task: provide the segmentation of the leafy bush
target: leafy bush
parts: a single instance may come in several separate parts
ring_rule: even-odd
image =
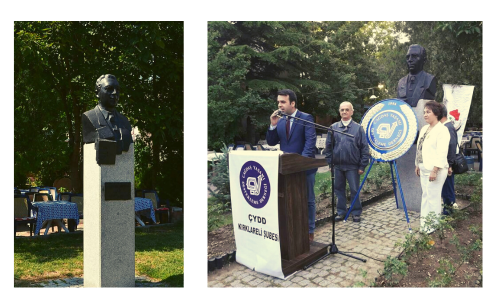
[[[456,174],[455,177],[455,186],[477,186],[481,184],[482,184],[482,172],[477,172],[473,170],[470,170],[465,173],[461,174]]]
[[[388,256],[384,263],[384,269],[383,274],[387,280],[389,284],[394,285],[400,282],[406,275],[408,271],[408,267],[406,263],[405,262],[400,260],[396,257],[394,257]]]
[[[455,267],[452,262],[448,259],[440,259],[439,261],[439,265],[440,265],[437,270],[438,275],[436,279],[434,280],[428,280],[428,285],[431,287],[444,287],[449,286],[452,281],[454,275],[456,271]]]
[[[450,243],[455,246],[460,254],[460,259],[454,260],[450,258],[445,258],[438,261],[440,265],[437,270],[438,275],[434,280],[428,279],[427,282],[430,287],[445,287],[451,284],[453,277],[463,264],[470,262],[473,257],[475,251],[482,250],[482,230],[477,226],[470,226],[469,229],[476,239],[473,243],[461,243],[456,234],[451,238]],[[419,261],[423,258],[423,253],[434,245],[434,242],[429,234],[425,230],[418,233],[411,233],[406,235],[403,242],[398,241],[394,246],[403,248],[402,254],[403,262],[415,255]],[[468,214],[463,213],[464,210],[456,210],[452,216],[441,217],[431,212],[425,219],[424,228],[433,229],[438,238],[443,241],[448,231],[454,231],[453,226],[457,226],[457,220],[465,220]],[[398,270],[398,263],[394,258],[388,257],[385,263],[387,267],[384,268],[384,275],[391,284],[397,284],[398,280],[393,279]]]
[[[471,202],[471,206],[475,212],[482,210],[482,177],[478,182],[474,191],[473,195],[472,195],[470,200]]]
[[[218,155],[216,153],[216,158],[212,160],[211,164],[212,168],[212,172],[208,174],[210,179],[211,184],[215,187],[215,192],[209,188],[208,189],[212,197],[214,197],[217,201],[217,202],[225,204],[230,203],[231,200],[230,193],[229,168],[228,163],[228,152],[227,147],[224,143],[224,148],[221,148],[222,154]]]
[[[208,231],[211,231],[218,228],[223,225],[223,214],[229,211],[230,211],[229,204],[230,203],[212,203],[214,204],[209,203],[208,205],[207,214],[208,212],[207,219]]]
[[[390,167],[391,166],[387,163],[375,163],[372,167],[372,168],[365,183],[365,186],[368,184],[374,184],[377,189],[381,188],[384,182],[391,182]],[[365,187],[362,189],[365,190]]]
[[[438,219],[435,227],[436,233],[439,239],[441,244],[446,236],[447,231],[454,231],[454,229],[451,222],[453,218],[449,216],[445,216],[441,217],[438,217]]]
[[[328,197],[332,192],[332,182],[330,178],[326,178],[319,181],[319,188],[321,195],[321,196],[323,199]]]
[[[408,259],[410,257],[415,254],[418,260],[422,259],[422,253],[428,249],[432,248],[433,242],[431,238],[428,234],[424,232],[418,233],[413,232],[405,235],[405,240],[402,242],[396,242],[395,245],[397,247],[402,247],[403,251],[402,253],[404,260]]]

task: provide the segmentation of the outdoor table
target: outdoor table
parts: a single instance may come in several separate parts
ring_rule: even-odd
[[[35,235],[38,235],[42,226],[45,221],[49,221],[46,228],[44,235],[48,235],[47,234],[53,219],[60,226],[62,227],[65,232],[69,232],[68,230],[60,220],[61,219],[75,219],[76,225],[80,224],[79,223],[79,217],[77,204],[72,202],[64,201],[49,201],[45,202],[36,202],[32,203],[33,207],[37,208],[37,221]]]
[[[137,221],[141,226],[146,226],[140,218],[140,215],[145,215],[153,220],[154,223],[156,223],[154,207],[152,203],[151,199],[147,198],[135,197],[135,218]]]

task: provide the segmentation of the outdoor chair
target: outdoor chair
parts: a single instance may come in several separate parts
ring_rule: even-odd
[[[76,194],[71,197],[70,202],[76,203],[78,208],[79,218],[82,219],[83,219],[83,207],[84,207],[83,203],[84,199],[83,198],[83,194]]]
[[[27,224],[30,229],[30,236],[32,236],[35,229],[37,220],[35,216],[32,216],[31,212],[34,208],[31,206],[31,202],[27,196],[15,195],[14,198],[14,237],[16,236],[17,228],[18,224]]]
[[[34,201],[34,195],[37,193],[35,192],[25,192],[25,196],[29,198],[28,199],[32,202]]]
[[[472,136],[472,137],[468,144],[467,142],[465,145],[464,152],[466,155],[470,155],[474,153],[477,153],[478,151],[476,144],[476,141],[481,141],[481,138],[479,137]]]
[[[59,193],[58,196],[57,200],[66,201],[71,201],[71,200],[73,193],[69,192],[65,192],[63,193]]]
[[[321,154],[322,154],[325,148],[326,140],[325,138],[320,138],[322,139],[317,139],[316,144],[317,151]]]
[[[50,194],[50,190],[45,188],[40,188],[37,193],[41,193]]]
[[[57,190],[55,187],[51,187],[45,186],[46,187],[42,187],[41,189],[48,190],[51,195],[52,195],[52,199],[58,200],[56,199],[58,199]]]
[[[235,150],[239,151],[244,150],[245,150],[245,149],[244,145],[236,145],[236,146]]]
[[[162,223],[160,218],[159,220],[158,216],[166,215],[167,217],[167,223],[171,222],[170,221],[170,207],[169,202],[167,199],[165,204],[161,204],[161,201],[156,191],[154,190],[143,190],[143,198],[147,198],[151,200],[152,201],[155,213],[155,216],[160,223]]]
[[[257,151],[265,151],[268,149],[263,148],[261,144],[256,144],[258,145],[255,145]]]
[[[479,171],[482,172],[482,160],[483,162],[482,155],[483,154],[482,147],[482,142],[480,141],[476,141],[476,146],[479,152],[478,153],[479,167]]]
[[[33,202],[42,202],[53,201],[52,197],[49,193],[41,191],[43,192],[41,193],[35,193],[33,197]]]
[[[230,151],[234,150],[234,144],[231,144],[227,145],[227,150]]]
[[[71,196],[69,201],[77,204],[78,209],[79,219],[83,219],[84,217],[84,201],[83,194],[75,194]],[[76,229],[76,223],[72,226],[71,231],[75,231]],[[68,227],[69,225],[70,221],[68,219]]]
[[[244,146],[245,150],[253,150],[252,146],[250,145],[252,144],[247,143],[246,142]]]

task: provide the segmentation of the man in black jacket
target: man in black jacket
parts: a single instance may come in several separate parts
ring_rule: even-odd
[[[447,158],[449,166],[448,171],[448,175],[444,183],[442,190],[442,195],[444,206],[443,211],[443,215],[449,215],[450,212],[449,209],[454,206],[455,202],[454,176],[452,169],[453,164],[454,164],[457,151],[457,134],[453,125],[447,118],[447,109],[445,105],[441,103],[442,107],[443,118],[440,121],[448,128],[450,135],[450,139],[448,153]]]
[[[352,212],[354,222],[360,222],[360,217],[362,210],[361,202],[359,199],[354,204],[352,203],[359,188],[360,178],[369,162],[369,148],[363,128],[357,123],[353,121],[351,117],[354,111],[352,104],[349,102],[342,102],[339,109],[342,120],[333,124],[330,128],[352,134],[354,138],[349,136],[337,133],[333,133],[333,141],[331,137],[332,133],[328,133],[325,149],[325,155],[330,167],[334,169],[334,192],[338,200],[336,221],[343,220],[348,210],[346,206],[346,179],[349,184],[351,197],[351,205],[354,205]],[[333,144],[333,154],[332,151],[332,142]]]

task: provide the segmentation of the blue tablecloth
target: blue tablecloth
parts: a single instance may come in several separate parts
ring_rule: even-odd
[[[147,210],[149,210],[149,212],[141,212],[141,215],[145,215],[150,218],[156,223],[154,207],[150,199],[147,198],[135,197],[135,211],[137,212]]]
[[[79,223],[79,217],[77,204],[72,202],[64,201],[49,201],[45,202],[35,202],[31,204],[38,209],[37,216],[37,221],[35,235],[38,235],[42,227],[43,222],[48,220],[57,219],[75,219],[77,226]]]

